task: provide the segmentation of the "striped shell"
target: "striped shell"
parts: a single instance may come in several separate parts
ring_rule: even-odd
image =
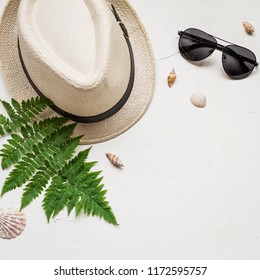
[[[10,239],[15,238],[20,235],[23,231],[26,225],[26,221],[25,214],[14,208],[9,208],[6,210],[4,210],[0,208],[0,237],[4,239]]]
[[[244,28],[247,33],[251,35],[254,31],[254,28],[252,24],[246,21],[244,21],[243,24]]]
[[[168,79],[168,86],[171,88],[176,78],[176,73],[174,67],[170,73],[169,72]]]
[[[110,160],[113,165],[119,168],[123,167],[124,165],[118,156],[112,153],[106,153],[107,158]]]

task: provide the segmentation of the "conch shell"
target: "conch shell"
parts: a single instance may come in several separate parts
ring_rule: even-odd
[[[123,163],[118,156],[112,153],[106,153],[107,158],[110,160],[113,165],[119,168],[125,167],[124,166],[124,164]]]
[[[176,78],[176,73],[174,67],[170,73],[169,72],[168,79],[168,86],[171,88]]]
[[[10,239],[15,238],[20,235],[23,231],[26,225],[26,221],[25,214],[14,208],[9,208],[6,210],[2,210],[4,209],[0,208],[0,237],[4,239]]]
[[[253,25],[250,23],[246,21],[244,21],[243,24],[244,28],[247,33],[251,35],[255,30],[254,29]]]

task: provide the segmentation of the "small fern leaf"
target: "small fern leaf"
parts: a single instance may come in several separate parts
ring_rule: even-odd
[[[73,179],[75,183],[76,184],[82,188],[80,189],[84,190],[85,187],[89,188],[89,184],[94,180],[100,175],[101,171],[92,172],[88,172],[91,170],[89,168],[90,164],[92,165],[90,166],[94,166],[94,163],[90,163],[86,163],[85,166],[83,166],[82,170],[79,171],[79,175],[78,173]]]
[[[32,153],[30,156],[24,157],[22,161],[20,161],[10,173],[6,180],[5,180],[1,195],[2,196],[7,192],[13,190],[22,185],[28,180],[29,180],[35,171],[37,166],[35,166],[33,158],[33,157]]]
[[[33,177],[30,182],[25,186],[22,198],[21,209],[25,208],[28,205],[36,198],[39,196],[46,187],[50,179],[58,174],[60,169],[62,169],[66,163],[72,156],[74,152],[80,141],[80,137],[76,137],[78,138],[73,138],[69,140],[63,145],[60,148],[60,153],[54,155],[49,161],[45,161],[44,165],[40,169]]]
[[[28,154],[24,157],[15,165],[14,169],[10,172],[9,177],[5,180],[1,195],[2,195],[9,191],[21,186],[26,182],[33,176],[37,169],[38,169],[45,165],[45,161],[52,157],[56,153],[62,151],[61,146],[70,136],[75,128],[75,124],[65,126],[58,130],[49,137],[44,140],[43,143],[39,143],[39,145],[33,147],[33,154]],[[4,145],[5,148],[10,149],[10,146]]]
[[[67,189],[65,185],[58,176],[55,176],[52,180],[52,181],[48,189],[46,190],[45,195],[43,202],[43,206],[48,222],[64,208],[67,202],[67,196],[66,189]]]
[[[52,184],[52,188],[47,190],[43,202],[43,206],[48,220],[56,215],[66,206],[69,214],[74,208],[77,216],[83,212],[83,213],[99,217],[114,225],[118,225],[114,214],[105,197],[106,192],[101,183],[103,177],[98,177],[101,172],[89,172],[90,166],[93,166],[93,164],[84,163],[80,166],[76,159],[81,157],[76,157],[62,170]],[[55,194],[60,202],[56,205],[52,202],[55,200]],[[63,194],[62,198],[59,197],[60,193]],[[67,172],[62,173],[63,170]]]
[[[54,155],[51,159],[50,157],[49,163],[52,168],[54,168],[54,171],[53,176],[59,174],[60,170],[63,168],[66,163],[73,155],[77,146],[78,146],[81,138],[81,136],[73,138],[72,138],[62,145],[58,153],[54,154]]]
[[[91,148],[87,149],[86,149],[78,153],[78,155],[71,160],[68,164],[64,166],[60,173],[60,176],[65,176],[65,177],[70,179],[75,177],[75,174],[79,173],[80,168],[83,166],[87,158]]]
[[[8,121],[8,120],[4,115],[0,114],[0,125],[3,125],[7,123]]]
[[[49,222],[53,214],[56,204],[56,199],[57,185],[55,184],[55,180],[53,180],[52,184],[49,186],[45,193],[45,196],[43,202],[43,208],[45,212],[48,222]]]
[[[21,210],[27,206],[36,198],[40,195],[47,185],[50,178],[46,172],[44,171],[38,171],[31,180],[29,184],[28,183],[24,190],[22,197],[20,210]]]
[[[102,177],[98,177],[101,172],[88,172],[89,167],[86,167],[86,174],[85,172],[86,179],[82,185],[81,183],[80,190],[82,193],[82,197],[85,197],[79,203],[76,207],[76,215],[79,215],[82,211],[86,214],[98,216],[98,217],[102,218],[111,224],[118,225],[114,214],[105,197],[106,192],[103,188],[102,183],[101,185]],[[80,171],[83,172],[85,171]]]
[[[75,137],[77,138],[72,138],[70,139],[60,147],[60,151],[48,159],[48,161],[46,160],[44,164],[41,168],[41,169],[45,171],[44,177],[48,174],[49,178],[50,177],[56,176],[64,166],[68,160],[72,157],[75,151],[75,150],[79,143],[81,137]]]
[[[0,135],[3,136],[5,135],[5,133],[1,125],[0,126]]]
[[[16,101],[16,100],[12,98],[11,101],[11,105],[12,103],[13,109],[17,112],[15,113],[20,114],[22,110],[20,103]]]
[[[105,192],[100,192],[93,195],[86,194],[82,197],[85,197],[85,202],[83,205],[82,211],[86,214],[99,217],[114,225],[118,225],[116,218],[111,208],[106,200],[105,196],[104,196],[106,192],[104,191]],[[80,212],[76,213],[79,214]]]
[[[43,121],[38,122],[34,122],[32,127],[27,126],[26,133],[22,134],[23,138],[18,135],[11,135],[12,139],[8,141],[11,148],[7,150],[6,148],[1,150],[2,162],[2,168],[5,169],[18,162],[18,161],[22,156],[32,152],[32,147],[42,141],[53,133],[67,121],[66,119],[62,118],[50,118]]]
[[[66,164],[60,172],[59,175],[62,178],[67,178],[70,180],[74,180],[81,173],[80,171],[84,165],[89,153],[91,148],[89,148],[78,153],[78,155],[73,158],[70,162]],[[68,216],[71,212],[75,207],[80,197],[80,193],[75,188],[71,188],[72,192],[70,196],[68,198],[67,204]],[[93,163],[92,167],[95,164]]]
[[[17,115],[15,111],[9,103],[5,101],[1,100],[1,102],[6,112],[11,119],[15,119],[13,118],[17,117]]]
[[[6,134],[14,133],[18,131],[20,131],[21,127],[25,124],[25,121],[18,116],[17,117],[12,119],[13,120],[8,120],[8,122],[4,125],[2,127],[4,132],[4,136]]]
[[[4,115],[0,114],[0,134],[1,136],[5,135],[5,132],[4,127],[7,123],[9,121]]]
[[[1,102],[2,104],[7,113],[11,120],[7,120],[1,127],[4,133],[13,133],[21,130],[21,128],[32,120],[39,114],[45,110],[51,103],[51,101],[47,99],[38,97],[34,98],[32,98],[22,102],[21,105],[16,101],[13,98],[12,101],[13,108],[8,102],[2,101]],[[1,128],[0,131],[1,133]]]
[[[1,165],[2,165],[2,169],[5,169],[9,167],[18,161],[22,155],[22,153],[24,150],[21,144],[23,142],[23,138],[21,136],[14,134],[12,134],[11,137],[12,138],[8,140],[9,144],[7,144],[1,149],[0,154],[2,156],[2,160]]]
[[[29,133],[26,126],[22,126],[20,131],[23,138],[25,139],[29,137]]]
[[[80,192],[75,189],[72,189],[73,191],[70,197],[68,197],[67,206],[67,207],[68,214],[69,216],[72,211],[76,206],[77,205],[80,198],[81,197]]]
[[[35,116],[39,114],[50,105],[53,103],[48,99],[39,97],[35,97],[37,98],[32,98],[25,101],[22,101],[21,108],[22,106],[22,112],[24,112],[29,115],[34,116]]]
[[[58,178],[58,182],[60,181],[59,187],[57,188],[55,193],[56,199],[56,204],[54,209],[53,210],[52,217],[54,217],[58,215],[60,211],[61,211],[65,208],[66,204],[67,206],[68,196],[70,196],[71,192],[70,186],[65,185],[67,184],[59,180],[61,178],[55,177]],[[64,196],[64,191],[67,194],[65,195]],[[55,179],[54,180],[55,182]]]
[[[4,116],[5,115],[0,114],[0,134],[1,136],[5,135],[4,127],[9,120]]]

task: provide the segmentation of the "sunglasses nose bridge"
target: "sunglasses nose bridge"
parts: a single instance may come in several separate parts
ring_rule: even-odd
[[[220,44],[216,44],[216,49],[220,51],[223,51],[225,47],[225,46]]]

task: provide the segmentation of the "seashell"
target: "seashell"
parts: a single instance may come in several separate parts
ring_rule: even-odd
[[[206,105],[206,97],[201,93],[196,92],[198,93],[194,93],[190,96],[190,100],[193,105],[199,108],[204,108]]]
[[[123,167],[124,165],[117,155],[116,155],[112,153],[106,153],[107,158],[110,160],[113,165],[119,168]]]
[[[6,210],[4,210],[0,208],[0,237],[4,239],[10,239],[15,238],[20,235],[23,231],[26,225],[26,221],[25,214],[14,208],[9,208]]]
[[[253,25],[250,23],[246,21],[244,21],[243,24],[244,28],[247,33],[251,35],[255,30],[254,29]]]
[[[176,78],[176,73],[174,67],[170,73],[169,72],[168,79],[168,86],[171,88]]]

